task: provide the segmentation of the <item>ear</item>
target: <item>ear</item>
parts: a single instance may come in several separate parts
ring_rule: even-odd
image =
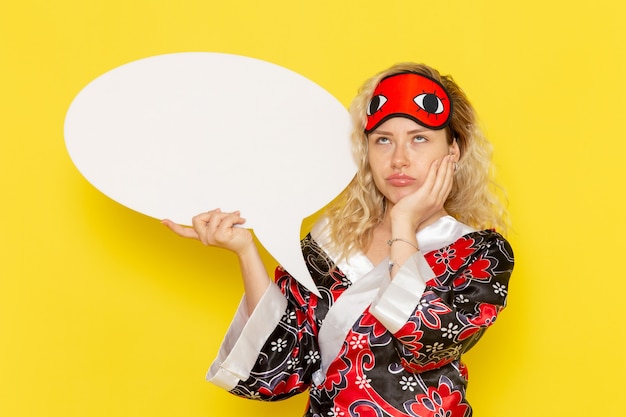
[[[460,149],[456,138],[454,138],[452,144],[449,145],[449,154],[454,156],[453,161],[454,162],[458,162],[460,158],[461,154],[460,153]]]

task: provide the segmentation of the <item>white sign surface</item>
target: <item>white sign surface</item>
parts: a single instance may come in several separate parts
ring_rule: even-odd
[[[65,123],[65,141],[72,161],[88,181],[110,198],[136,211],[158,219],[167,218],[187,226],[195,214],[217,208],[227,211],[239,210],[266,249],[295,277],[307,287],[316,292],[300,251],[299,241],[301,221],[327,204],[344,189],[356,171],[350,151],[349,137],[351,125],[347,111],[332,95],[305,77],[282,67],[259,60],[235,55],[212,53],[182,53],[157,56],[129,63],[104,74],[87,85],[74,99],[67,113]]]

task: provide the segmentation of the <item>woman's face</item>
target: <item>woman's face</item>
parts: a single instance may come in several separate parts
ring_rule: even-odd
[[[394,205],[403,197],[417,190],[423,183],[433,161],[440,160],[446,155],[451,154],[455,155],[454,161],[458,161],[459,149],[455,140],[452,144],[448,143],[446,129],[434,130],[428,129],[405,117],[393,117],[383,123],[368,135],[368,158],[375,185],[384,196],[389,204]]]

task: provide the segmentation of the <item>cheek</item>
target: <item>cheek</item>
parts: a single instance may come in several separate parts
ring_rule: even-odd
[[[372,155],[371,153],[368,153],[367,160],[367,164],[370,171],[373,175],[374,177],[378,175],[380,173],[381,169],[381,163],[380,158],[377,158],[376,155]]]
[[[445,156],[449,154],[449,149],[443,146],[436,149],[431,150],[430,152],[418,154],[415,155],[412,161],[416,168],[425,175],[435,161],[441,161]]]
[[[431,155],[432,156],[423,156],[423,157],[413,161],[412,165],[412,169],[408,172],[416,178],[415,187],[421,187],[425,181],[428,176],[431,167],[435,160],[441,160],[445,154],[440,157],[436,157]]]
[[[427,174],[430,167],[435,159],[435,157],[431,155],[419,155],[412,159],[411,164],[413,169],[413,173],[419,178],[421,178]]]
[[[368,167],[372,177],[374,183],[376,187],[380,190],[381,187],[384,186],[384,181],[383,177],[384,175],[383,170],[381,167],[381,162],[375,158],[368,158]]]

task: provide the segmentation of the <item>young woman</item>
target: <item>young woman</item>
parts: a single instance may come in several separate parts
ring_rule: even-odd
[[[236,395],[255,399],[278,400],[309,390],[309,403],[305,416],[466,416],[473,414],[466,399],[467,371],[460,357],[475,344],[505,306],[509,278],[513,268],[513,254],[508,242],[493,228],[504,228],[504,209],[491,191],[490,166],[490,146],[477,126],[475,112],[462,90],[449,78],[422,64],[399,64],[366,81],[351,107],[354,129],[352,137],[354,153],[359,165],[356,177],[302,242],[304,256],[321,296],[310,293],[280,267],[276,268],[275,282],[270,282],[249,231],[236,226],[245,222],[238,212],[228,213],[215,210],[194,217],[192,229],[164,221],[177,234],[230,250],[239,256],[246,294],[207,378]]]

